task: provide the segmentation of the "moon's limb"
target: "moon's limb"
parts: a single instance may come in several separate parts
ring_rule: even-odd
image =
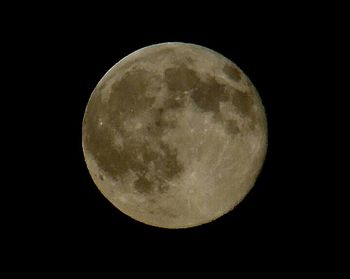
[[[92,94],[86,109],[83,124],[83,147],[86,163],[96,185],[108,200],[124,213],[139,221],[156,226],[170,228],[181,228],[194,226],[206,223],[223,215],[239,203],[253,186],[263,163],[267,146],[267,123],[263,106],[256,90],[250,81],[236,65],[218,53],[197,45],[178,43],[168,43],[146,47],[131,54],[116,64],[100,81]]]

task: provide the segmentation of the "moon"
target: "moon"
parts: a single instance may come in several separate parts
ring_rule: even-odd
[[[188,228],[211,222],[232,210],[247,194],[254,185],[263,164],[267,149],[267,122],[264,108],[256,88],[238,66],[222,55],[208,48],[193,44],[175,42],[152,45],[133,52],[114,65],[99,82],[90,97],[84,114],[82,130],[82,143],[85,162],[95,184],[105,197],[119,210],[137,221],[153,226],[165,228]]]

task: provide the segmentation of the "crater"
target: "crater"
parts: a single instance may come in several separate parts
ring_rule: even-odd
[[[169,90],[174,91],[186,91],[191,89],[194,88],[199,80],[199,78],[195,72],[184,65],[174,68],[169,68],[165,70],[164,75],[165,81],[167,84]]]
[[[223,68],[223,71],[227,77],[237,82],[241,80],[241,74],[238,68],[234,65],[230,63],[226,64],[225,64]]]

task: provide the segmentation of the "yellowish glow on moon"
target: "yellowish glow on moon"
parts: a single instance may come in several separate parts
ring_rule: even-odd
[[[112,204],[124,213],[143,223],[164,228],[187,228],[207,223],[230,211],[240,202],[253,186],[264,161],[267,147],[267,123],[264,108],[255,88],[244,73],[232,62],[220,54],[201,46],[182,43],[164,43],[143,48],[132,53],[113,66],[100,81],[93,92],[86,108],[83,123],[83,150],[88,169],[97,187]]]

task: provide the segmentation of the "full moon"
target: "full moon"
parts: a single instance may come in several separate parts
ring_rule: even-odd
[[[208,223],[229,212],[243,199],[253,186],[264,162],[267,148],[267,122],[264,108],[256,88],[238,66],[220,54],[203,46],[177,42],[152,45],[133,52],[117,63],[103,76],[90,96],[84,115],[82,131],[82,142],[85,161],[94,182],[105,197],[119,210],[134,219],[149,225],[166,228],[186,228]]]

